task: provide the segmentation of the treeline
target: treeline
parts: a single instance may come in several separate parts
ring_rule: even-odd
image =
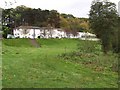
[[[2,19],[3,29],[2,29],[4,33],[3,36],[5,39],[8,33],[12,33],[13,28],[15,28],[22,25],[34,26],[45,27],[62,28],[67,32],[71,32],[75,35],[77,31],[89,31],[89,23],[87,18],[77,18],[70,14],[61,14],[55,10],[41,10],[40,8],[36,9],[31,8],[21,5],[23,6],[19,6],[14,9],[14,8],[7,9],[3,9]]]

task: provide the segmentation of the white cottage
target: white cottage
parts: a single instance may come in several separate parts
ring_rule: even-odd
[[[36,37],[40,36],[40,34],[42,31],[40,28],[40,27],[26,26],[21,26],[19,27],[14,29],[13,32],[15,38],[38,38]]]
[[[14,29],[13,32],[15,38],[60,38],[67,37],[65,32],[61,29],[57,28],[59,29],[53,28],[48,29],[47,27],[41,27],[43,28],[31,26],[21,26],[19,27]]]
[[[32,38],[30,39],[39,38],[79,38],[83,40],[87,38],[88,38],[88,39],[92,37],[93,40],[93,36],[95,39],[96,35],[94,34],[82,32],[77,32],[77,35],[75,36],[71,33],[69,33],[69,35],[63,30],[59,28],[50,28],[44,27],[40,28],[42,27],[28,26],[22,26],[15,28],[13,31],[14,37],[17,38]]]

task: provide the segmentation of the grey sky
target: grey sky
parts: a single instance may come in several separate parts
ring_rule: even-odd
[[[118,11],[120,17],[120,2],[119,0],[118,7]]]
[[[89,12],[91,4],[91,2],[94,0],[16,0],[17,2],[18,3],[14,3],[14,2],[14,0],[0,0],[0,5],[2,8],[6,8],[15,7],[19,5],[23,5],[33,8],[40,8],[44,10],[45,9],[52,10],[52,9],[56,10],[61,13],[72,14],[77,17],[88,17]],[[119,0],[111,0],[109,1],[113,2],[118,5]],[[5,1],[6,1],[8,2],[7,6],[5,6]],[[9,2],[12,2],[13,2],[13,3],[11,6]]]

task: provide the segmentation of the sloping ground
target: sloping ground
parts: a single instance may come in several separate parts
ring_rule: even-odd
[[[24,41],[18,39],[18,41],[7,40],[3,41],[3,49],[2,53],[3,59],[3,68],[2,66],[3,72],[3,87],[8,88],[117,88],[118,86],[117,82],[118,78],[118,74],[117,73],[110,70],[100,71],[96,71],[90,68],[91,67],[90,65],[87,67],[79,62],[78,63],[70,61],[70,58],[68,58],[64,59],[58,56],[64,53],[68,53],[72,52],[77,49],[76,45],[77,45],[79,41],[81,43],[81,47],[83,46],[84,48],[83,42],[80,41],[76,39],[37,39],[37,42],[41,44],[41,48],[35,48],[32,46],[26,44],[30,44],[29,40],[27,39],[22,40]],[[112,56],[108,56],[105,58],[106,56],[101,54],[101,56],[98,55],[99,58],[95,58],[87,56],[87,59],[84,52],[83,55],[79,58],[83,57],[85,59],[83,60],[88,60],[92,59],[94,60],[104,58],[104,60],[107,60],[107,58],[111,58],[110,60],[114,60],[116,59]],[[21,44],[25,44],[24,48],[23,45],[18,45],[18,43]],[[10,44],[10,42],[14,42],[14,44]],[[81,60],[83,59],[78,59]]]

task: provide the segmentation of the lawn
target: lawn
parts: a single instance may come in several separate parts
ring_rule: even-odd
[[[86,52],[83,50],[86,46],[85,42],[77,39],[37,39],[37,41],[40,45],[42,47],[38,48],[34,47],[30,42],[29,39],[3,39],[2,46],[2,71],[3,75],[2,80],[3,88],[117,88],[118,86],[117,82],[118,80],[118,74],[109,67],[113,64],[111,63],[117,61],[117,55],[115,54],[109,53],[111,54],[105,55],[103,54],[99,47],[90,52]],[[100,46],[100,43],[96,42],[88,42],[93,44],[91,46],[95,45]],[[81,53],[76,56],[74,52],[78,51]],[[91,64],[87,64],[88,61],[91,61]],[[100,70],[95,70],[101,68],[99,67],[103,68]],[[93,64],[93,61],[97,63]],[[78,50],[78,45],[80,46]],[[96,64],[97,66],[99,68],[96,68]]]

